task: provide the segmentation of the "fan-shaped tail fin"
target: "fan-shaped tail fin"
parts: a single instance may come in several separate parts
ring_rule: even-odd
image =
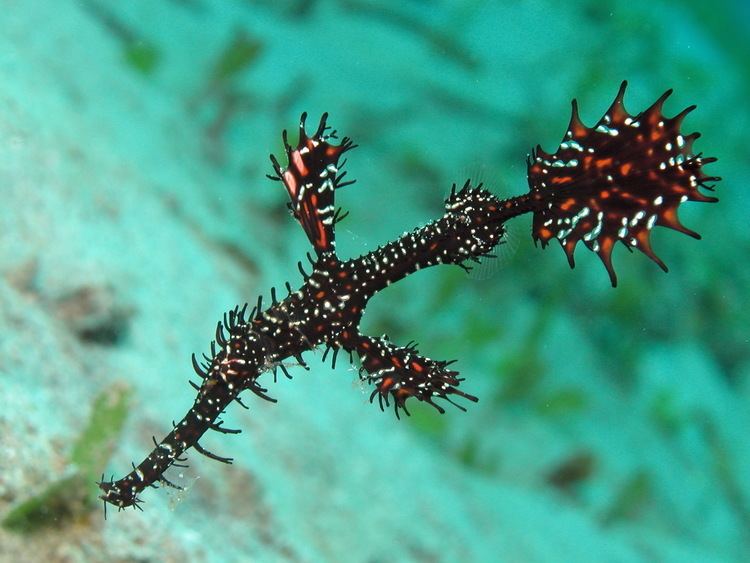
[[[713,183],[721,178],[703,173],[703,166],[716,160],[693,153],[692,146],[699,133],[684,135],[680,131],[683,120],[696,106],[690,106],[672,118],[666,118],[662,112],[663,104],[672,91],[668,90],[647,109],[634,116],[624,109],[623,98],[627,82],[623,82],[611,106],[594,127],[587,127],[580,121],[576,100],[572,105],[572,116],[565,136],[554,154],[545,153],[538,145],[528,160],[528,178],[531,195],[537,203],[533,219],[533,238],[545,247],[553,237],[560,242],[572,268],[574,250],[579,241],[598,254],[608,272],[613,286],[617,283],[611,255],[618,240],[627,247],[640,250],[666,271],[666,266],[653,251],[650,242],[650,231],[657,225],[668,227],[696,238],[700,236],[680,223],[677,214],[678,205],[686,201],[715,202],[716,198],[705,195],[698,188],[713,190]]]

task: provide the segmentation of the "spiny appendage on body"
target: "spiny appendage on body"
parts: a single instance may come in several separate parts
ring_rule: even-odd
[[[442,414],[444,410],[435,400],[439,397],[465,411],[465,408],[453,401],[452,397],[462,397],[476,403],[477,398],[456,388],[463,379],[458,377],[458,372],[447,368],[455,361],[438,361],[419,355],[415,343],[410,343],[403,347],[398,347],[391,343],[385,335],[379,338],[354,335],[351,344],[360,358],[360,376],[362,380],[376,385],[370,396],[371,403],[377,395],[381,411],[388,407],[392,398],[395,415],[399,418],[399,408],[409,415],[405,404],[407,399],[413,397],[432,406]]]
[[[579,239],[599,255],[615,284],[610,252],[616,240],[637,248],[665,267],[650,249],[649,234],[653,226],[662,225],[697,236],[678,222],[675,209],[685,200],[716,201],[697,190],[718,178],[704,175],[701,166],[714,160],[690,152],[697,133],[682,137],[679,127],[689,108],[669,120],[660,113],[666,93],[650,108],[634,117],[626,113],[622,105],[624,82],[613,104],[595,128],[586,128],[579,120],[575,104],[569,130],[554,156],[537,149],[528,160],[529,193],[503,200],[468,182],[459,190],[452,189],[442,217],[354,260],[340,261],[335,252],[335,224],[345,216],[335,206],[335,190],[351,183],[342,181],[340,156],[355,145],[345,137],[337,147],[327,142],[336,135],[328,132],[325,114],[312,138],[307,136],[302,114],[298,146],[291,147],[283,133],[287,162],[285,169],[271,156],[276,175],[270,177],[283,183],[290,197],[289,208],[308,236],[317,256],[308,258],[314,269],[309,275],[298,263],[305,283],[295,292],[287,282],[288,297],[279,302],[273,289],[271,306],[263,311],[261,299],[246,320],[245,311],[233,310],[218,324],[216,339],[202,364],[193,359],[194,369],[203,380],[193,407],[146,459],[123,479],[99,483],[104,501],[120,508],[137,505],[140,491],[157,483],[175,486],[162,475],[172,465],[181,465],[183,452],[192,447],[214,459],[231,462],[204,450],[197,442],[208,429],[233,434],[216,421],[228,404],[246,390],[273,402],[256,380],[263,372],[279,368],[288,376],[284,362],[290,359],[306,367],[301,354],[323,344],[325,357],[333,350],[333,364],[340,349],[359,357],[361,379],[376,386],[369,399],[377,397],[382,410],[392,402],[397,417],[411,396],[442,411],[438,398],[454,404],[453,398],[477,399],[457,388],[462,379],[448,367],[452,362],[438,361],[419,355],[414,345],[396,346],[385,337],[374,338],[359,333],[360,319],[369,299],[387,286],[420,269],[440,264],[454,264],[468,269],[464,262],[488,256],[502,240],[505,221],[528,212],[533,212],[533,237],[545,246],[553,238],[559,239],[573,266],[573,251]]]

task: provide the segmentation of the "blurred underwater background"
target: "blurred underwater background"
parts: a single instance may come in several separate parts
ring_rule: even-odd
[[[601,562],[750,561],[750,200],[746,186],[750,179],[750,5],[743,0],[699,1],[404,0],[131,0],[0,0],[0,561]],[[672,87],[668,116],[696,103],[683,130],[703,133],[695,148],[719,159],[706,172],[721,176],[715,205],[688,203],[679,208],[683,223],[702,234],[701,242],[664,228],[654,230],[653,247],[671,270],[666,275],[641,254],[614,250],[619,286],[613,290],[598,258],[581,246],[574,271],[559,248],[534,249],[528,215],[513,220],[499,258],[468,275],[456,266],[423,270],[376,296],[364,316],[363,331],[404,344],[413,339],[430,358],[457,359],[463,388],[481,399],[464,413],[452,407],[443,415],[410,403],[411,417],[397,418],[368,403],[369,390],[341,357],[335,370],[316,353],[305,354],[311,371],[294,368],[292,380],[263,378],[277,405],[247,397],[248,411],[232,405],[225,417],[227,426],[243,430],[238,436],[208,435],[201,444],[235,461],[226,466],[189,451],[189,468],[170,470],[168,477],[187,490],[146,490],[142,511],[109,511],[105,522],[95,483],[103,474],[122,477],[192,405],[190,354],[205,351],[223,312],[280,286],[301,283],[296,264],[311,248],[289,213],[282,185],[269,181],[268,153],[282,154],[281,129],[295,132],[300,113],[330,112],[330,124],[359,144],[346,167],[357,183],[336,196],[349,215],[336,230],[340,256],[355,257],[441,215],[450,186],[471,177],[504,198],[527,191],[525,156],[535,144],[554,152],[570,119],[570,100],[577,97],[585,124],[597,122],[626,78],[625,108],[636,114]]]

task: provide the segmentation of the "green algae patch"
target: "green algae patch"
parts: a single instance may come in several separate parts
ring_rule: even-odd
[[[50,527],[58,527],[79,517],[90,509],[91,505],[88,492],[88,484],[82,474],[75,473],[50,485],[39,494],[23,502],[12,509],[2,522],[2,526],[8,530],[27,534],[37,532]]]
[[[551,417],[562,417],[580,413],[586,409],[587,405],[587,396],[582,390],[572,387],[566,387],[555,391],[539,399],[535,405],[536,412],[541,415]]]
[[[149,75],[154,72],[160,61],[161,56],[158,47],[142,39],[123,45],[123,56],[126,64],[141,74],[145,75]]]
[[[97,502],[98,490],[96,483],[114,448],[128,414],[131,391],[127,386],[119,384],[101,393],[94,401],[88,423],[78,438],[72,450],[70,459],[72,470],[70,474],[52,483],[38,494],[22,502],[13,508],[2,521],[2,526],[9,530],[21,533],[34,533],[50,527],[59,527],[84,517]]]
[[[123,384],[115,384],[112,388],[103,392],[95,399],[88,424],[74,445],[71,455],[71,461],[85,477],[94,480],[100,477],[101,471],[111,456],[128,414],[131,392],[129,388]]]
[[[650,474],[643,470],[638,470],[625,481],[617,492],[612,503],[603,516],[603,525],[609,525],[615,522],[627,520],[631,521],[637,519],[638,515],[652,497],[654,486]]]
[[[221,53],[214,65],[212,75],[212,81],[215,83],[223,83],[232,79],[251,66],[258,58],[262,51],[264,45],[261,40],[250,35],[245,31],[240,29],[236,31],[230,42],[229,42]]]

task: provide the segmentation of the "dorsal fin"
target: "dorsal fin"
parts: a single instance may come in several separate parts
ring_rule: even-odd
[[[355,147],[350,138],[344,137],[339,145],[332,145],[328,141],[336,138],[336,131],[327,133],[327,113],[323,113],[316,132],[309,138],[305,130],[306,112],[300,118],[298,145],[293,149],[288,143],[286,129],[282,134],[287,160],[287,167],[283,169],[274,156],[270,156],[276,175],[269,178],[282,181],[291,199],[289,206],[294,216],[298,220],[318,255],[326,253],[335,253],[335,232],[334,227],[337,217],[334,201],[334,190],[354,182],[342,182],[345,174],[340,174],[339,158],[345,152]]]
[[[538,203],[533,220],[533,238],[545,247],[553,237],[559,240],[573,268],[575,247],[581,239],[587,247],[598,254],[609,274],[613,287],[617,282],[610,255],[617,241],[643,252],[666,271],[666,266],[653,252],[650,242],[650,230],[657,225],[669,227],[699,239],[698,234],[682,225],[677,218],[677,208],[685,201],[716,202],[716,198],[704,195],[698,188],[714,189],[709,183],[721,178],[705,175],[701,167],[716,160],[692,153],[692,143],[700,134],[683,135],[680,130],[683,119],[696,106],[690,106],[672,118],[666,118],[662,112],[663,103],[672,91],[667,91],[649,108],[637,115],[631,115],[624,109],[623,98],[627,83],[623,82],[611,106],[594,127],[586,127],[580,120],[575,99],[569,127],[557,151],[551,155],[538,148],[528,160],[528,180],[531,193]]]

